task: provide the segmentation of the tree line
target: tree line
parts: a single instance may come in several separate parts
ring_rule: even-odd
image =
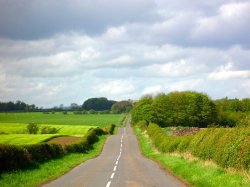
[[[77,105],[76,103],[72,103],[70,107],[63,107],[62,103],[60,106],[61,107],[45,108],[46,109],[36,107],[34,104],[30,105],[25,103],[25,102],[20,101],[16,101],[15,103],[11,101],[9,102],[0,102],[0,112],[4,112],[15,111],[19,112],[32,111],[50,112],[63,111],[77,111],[76,114],[88,113],[92,114],[101,113],[105,114],[106,113],[112,113],[117,114],[129,112],[132,108],[132,105],[131,101],[120,101],[108,100],[108,99],[104,97],[100,97],[98,98],[90,98],[85,101],[84,101],[82,105]]]
[[[183,92],[172,92],[168,94],[161,93],[155,97],[148,95],[139,100],[133,108],[131,112],[133,123],[136,123],[142,120],[149,122],[155,123],[163,127],[170,126],[185,126],[202,127],[206,127],[211,125],[218,126],[227,126],[232,127],[236,125],[239,120],[239,118],[246,117],[246,114],[238,113],[237,107],[241,106],[241,110],[249,111],[249,99],[237,100],[237,105],[235,105],[235,100],[224,99],[220,100],[213,101],[207,94],[189,91],[185,91]]]
[[[108,99],[104,97],[99,97],[101,98],[90,98],[85,101],[82,106],[83,111],[84,110],[91,111],[111,111],[111,112],[116,114],[128,112],[131,110],[132,106],[131,102],[127,101],[122,101],[116,102],[118,101],[108,100]]]
[[[38,110],[38,106],[37,108],[34,104],[31,105],[27,104],[24,102],[20,101],[16,101],[15,103],[11,101],[7,102],[0,102],[0,111],[27,111],[34,111]]]

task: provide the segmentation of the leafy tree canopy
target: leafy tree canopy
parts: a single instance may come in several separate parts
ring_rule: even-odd
[[[112,105],[116,103],[116,101],[108,100],[108,99],[104,97],[99,97],[101,98],[91,98],[86,100],[83,104],[82,108],[85,110],[91,110],[100,111],[107,110],[111,110]]]

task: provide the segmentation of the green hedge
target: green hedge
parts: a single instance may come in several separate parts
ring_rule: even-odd
[[[106,129],[96,128],[91,128],[82,139],[79,143],[64,146],[59,144],[46,144],[48,143],[29,145],[24,146],[10,145],[0,145],[0,173],[14,170],[27,168],[35,166],[39,164],[48,160],[56,158],[61,157],[68,153],[81,152],[86,152],[92,148],[93,144],[99,140],[98,136],[110,133],[114,131],[115,125],[112,125]]]
[[[238,169],[250,169],[250,128],[209,128],[200,130],[197,134],[193,135],[185,136],[175,136],[167,135],[158,125],[154,124],[150,124],[147,129],[147,132],[156,148],[163,152],[172,152],[176,151],[183,152],[190,152],[194,155],[204,160],[212,160],[222,167],[232,167]]]

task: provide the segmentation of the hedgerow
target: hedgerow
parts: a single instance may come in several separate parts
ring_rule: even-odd
[[[106,129],[97,128],[93,128],[89,130],[79,143],[67,145],[64,146],[60,144],[46,144],[48,143],[29,145],[24,146],[10,145],[0,145],[0,173],[14,170],[27,168],[35,166],[43,162],[56,158],[61,157],[69,153],[80,152],[82,153],[92,149],[93,144],[99,140],[99,136],[104,134],[113,133],[115,126],[116,125],[112,125]]]
[[[147,132],[152,141],[154,145],[159,151],[164,152],[172,152],[176,151],[183,152],[191,152],[195,156],[200,158],[204,160],[211,160],[215,162],[219,165],[226,168],[231,167],[238,169],[250,169],[250,128],[209,128],[200,130],[197,134],[193,135],[183,136],[176,136],[168,135],[157,125],[152,123],[147,127]]]

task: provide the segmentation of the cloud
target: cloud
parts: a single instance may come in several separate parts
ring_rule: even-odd
[[[189,79],[191,80],[186,80],[173,83],[170,86],[169,84],[168,90],[171,91],[177,91],[194,90],[200,90],[199,88],[204,82],[204,80],[200,79]]]
[[[191,61],[184,59],[180,59],[179,61],[175,62],[170,62],[163,64],[153,64],[146,67],[142,70],[143,74],[154,76],[171,77],[183,77],[195,74],[195,73],[200,71],[203,69],[203,65],[196,64]]]
[[[226,64],[221,66],[216,69],[216,70],[212,72],[208,75],[208,79],[213,80],[221,80],[238,79],[246,79],[250,78],[250,70],[233,70],[233,65],[232,63],[228,63]]]
[[[250,2],[233,2],[231,3],[224,4],[219,7],[217,11],[217,15],[199,17],[196,21],[196,25],[193,30],[191,36],[194,42],[201,43],[205,43],[208,45],[218,45],[216,46],[234,45],[239,44],[249,48],[249,44],[250,40],[246,37],[246,33],[250,32],[249,22],[250,18],[249,12],[250,12]]]
[[[154,12],[155,2],[151,1],[138,0],[134,1],[130,0],[125,1],[107,0],[100,1],[96,0],[91,1],[85,0],[82,1],[78,0],[59,0],[61,1],[39,0],[35,1],[29,0],[20,0],[18,1],[12,0],[7,1],[0,1],[0,36],[4,37],[20,39],[28,39],[45,38],[53,35],[57,33],[61,33],[74,31],[91,34],[99,34],[103,32],[111,25],[119,25],[126,22],[130,22],[143,21],[148,22],[155,19],[156,15]]]
[[[150,86],[145,88],[142,93],[143,95],[148,94],[153,94],[160,93],[162,90],[162,86],[161,85],[157,85],[155,86]]]
[[[95,90],[98,92],[106,95],[107,94],[115,95],[124,94],[130,93],[136,89],[131,81],[117,80],[113,80],[115,81],[110,81],[106,83],[106,82],[99,84],[95,86]]]

